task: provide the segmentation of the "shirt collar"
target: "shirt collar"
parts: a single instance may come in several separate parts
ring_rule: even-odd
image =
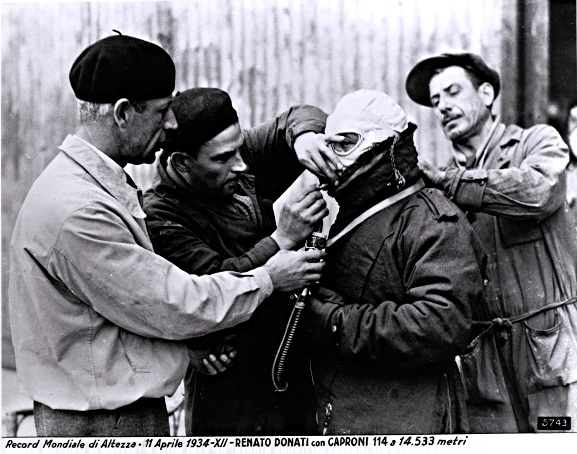
[[[75,135],[68,135],[62,144],[59,148],[88,172],[109,193],[124,206],[127,208],[133,217],[142,219],[146,217],[139,202],[139,190],[132,187],[127,183],[124,170],[115,162],[88,142]],[[106,156],[111,162],[109,162],[102,156]]]
[[[117,175],[122,178],[125,178],[123,168],[117,163],[104,153],[92,144],[83,139],[76,135],[72,135],[83,142],[95,152],[99,155],[108,167]]]

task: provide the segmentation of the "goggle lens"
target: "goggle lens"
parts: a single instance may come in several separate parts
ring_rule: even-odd
[[[359,133],[349,132],[337,134],[343,138],[343,140],[339,142],[331,142],[330,146],[337,155],[344,156],[349,154],[357,148],[360,144],[362,140],[362,137]]]

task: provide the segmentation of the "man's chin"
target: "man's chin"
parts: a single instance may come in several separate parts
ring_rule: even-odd
[[[447,128],[444,128],[444,133],[448,140],[453,141],[451,142],[458,141],[463,135],[463,131],[455,127],[451,128],[451,127]]]

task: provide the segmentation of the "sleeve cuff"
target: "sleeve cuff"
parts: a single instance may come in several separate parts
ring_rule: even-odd
[[[462,209],[465,211],[470,210],[478,213],[481,209],[487,181],[487,169],[474,169],[470,170],[460,169],[447,169],[444,187],[446,196]]]
[[[311,318],[315,326],[321,329],[330,331],[331,332],[335,332],[336,330],[332,325],[333,314],[336,309],[341,306],[333,303],[321,303],[316,300],[312,300],[310,306]]]
[[[255,244],[250,252],[251,258],[255,266],[261,266],[265,264],[270,258],[280,250],[280,248],[274,239],[270,237],[266,237],[256,243]]]
[[[443,187],[445,194],[448,198],[452,200],[454,198],[459,182],[467,169],[451,168],[447,168],[445,171],[446,176],[443,182]]]
[[[339,327],[335,323],[335,313],[341,306],[337,304],[326,302],[322,303],[313,297],[307,306],[307,323],[309,327],[311,340],[315,345],[317,349],[320,346],[325,346],[320,349],[329,351],[338,348],[338,343]]]
[[[288,145],[292,148],[294,148],[294,143],[299,136],[306,133],[310,132],[317,133],[324,133],[325,127],[325,123],[319,120],[314,120],[310,119],[312,120],[302,122],[290,127],[287,132],[286,140]]]
[[[261,295],[264,299],[271,295],[274,289],[272,281],[268,272],[263,266],[261,266],[245,274],[248,275],[253,276],[259,288]]]

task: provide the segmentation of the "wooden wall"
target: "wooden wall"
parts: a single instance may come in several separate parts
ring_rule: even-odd
[[[8,246],[17,213],[30,185],[57,152],[57,147],[67,134],[74,131],[76,122],[75,101],[68,80],[68,71],[76,56],[89,44],[112,33],[112,29],[156,42],[166,48],[173,57],[177,68],[177,90],[196,86],[216,86],[229,91],[244,126],[254,125],[297,103],[314,104],[330,112],[341,96],[359,88],[382,90],[397,99],[418,126],[418,149],[433,162],[447,155],[447,143],[435,124],[430,110],[418,107],[407,98],[404,89],[405,77],[412,66],[424,56],[444,50],[467,49],[483,54],[490,64],[501,71],[511,69],[511,39],[503,41],[500,36],[515,36],[515,0],[470,0],[452,1],[410,0],[192,0],[185,2],[91,2],[20,4],[2,4],[2,293],[3,363],[9,365],[12,358],[7,314]],[[139,184],[148,186],[150,169],[130,169]]]

